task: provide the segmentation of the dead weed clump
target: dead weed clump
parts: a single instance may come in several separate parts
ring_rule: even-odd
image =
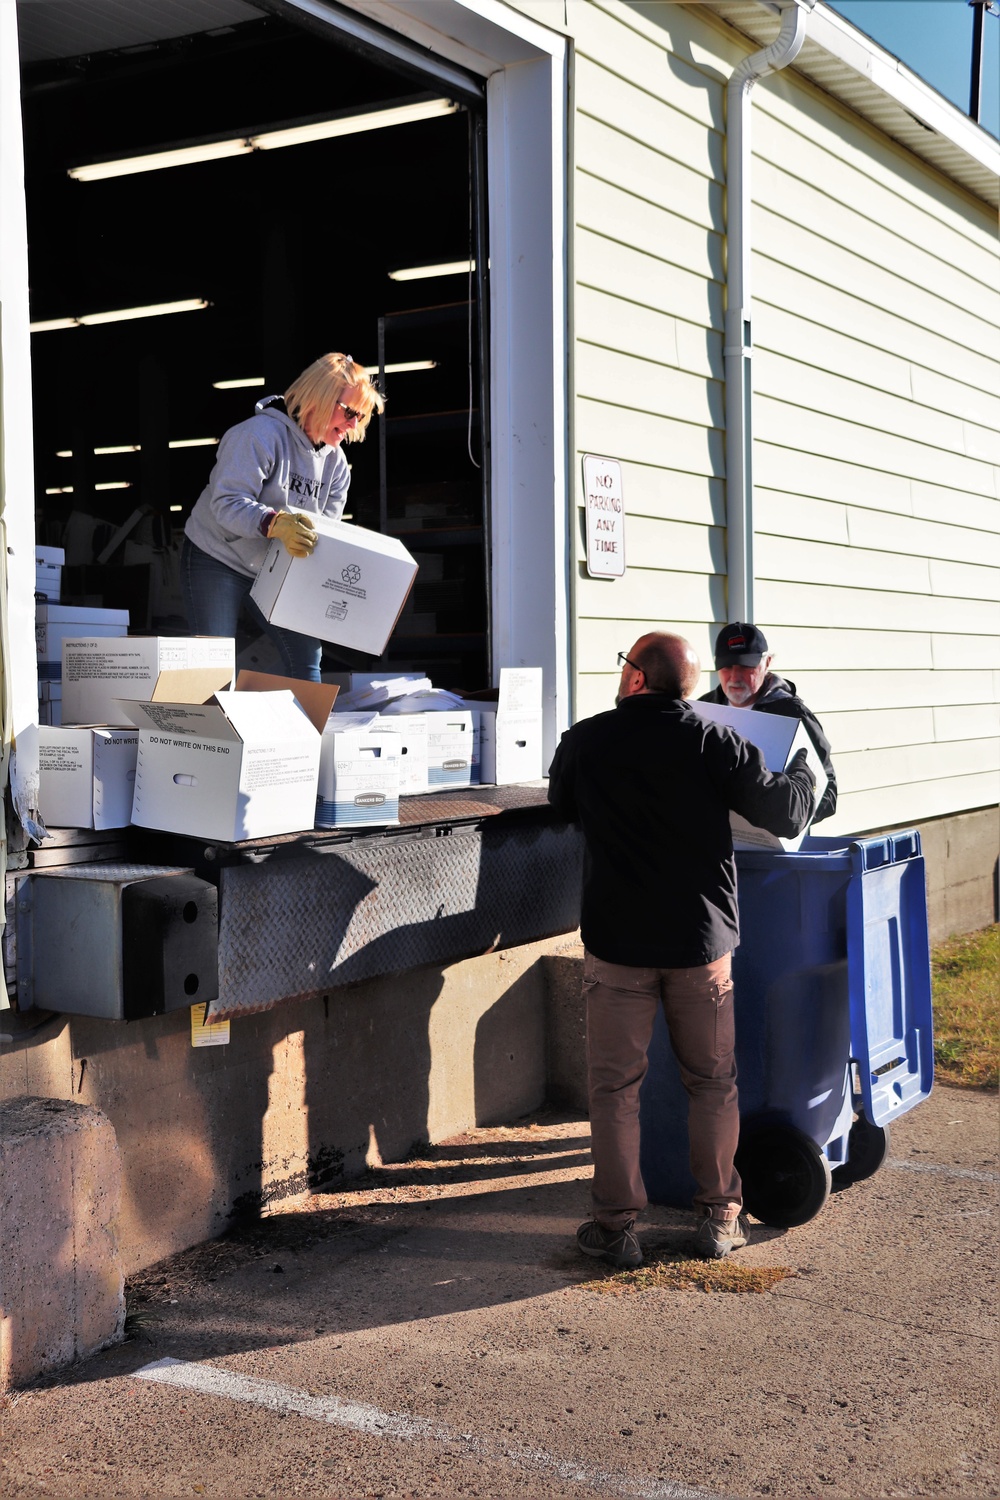
[[[759,1294],[768,1292],[780,1281],[798,1274],[789,1266],[764,1267],[741,1264],[727,1259],[716,1261],[694,1259],[678,1253],[652,1251],[639,1269],[613,1272],[583,1284],[582,1289],[618,1296],[653,1290]]]

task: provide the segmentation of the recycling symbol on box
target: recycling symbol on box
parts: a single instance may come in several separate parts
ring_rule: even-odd
[[[352,563],[342,569],[342,580],[346,583],[355,585],[360,581],[361,575],[361,569],[359,565]]]

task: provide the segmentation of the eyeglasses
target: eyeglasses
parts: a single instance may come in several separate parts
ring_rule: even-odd
[[[363,420],[365,413],[349,406],[342,402],[338,401],[337,405],[341,408],[349,420],[355,420],[359,421]]]
[[[628,658],[625,652],[620,651],[617,656],[617,661],[618,665],[627,664],[631,666],[635,670],[644,672],[644,668],[633,662]]]

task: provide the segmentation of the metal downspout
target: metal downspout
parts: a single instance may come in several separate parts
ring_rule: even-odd
[[[725,382],[728,620],[754,622],[754,595],[752,443],[752,322],[750,225],[751,189],[751,91],[757,80],[788,65],[797,56],[805,40],[807,17],[816,0],[792,0],[784,7],[779,35],[768,47],[745,57],[734,71],[727,85],[727,309],[725,314],[724,359]]]

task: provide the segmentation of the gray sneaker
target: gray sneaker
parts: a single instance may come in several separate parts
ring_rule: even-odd
[[[745,1220],[739,1216],[726,1219],[712,1217],[711,1212],[707,1212],[695,1234],[693,1247],[696,1254],[707,1259],[722,1259],[732,1251],[744,1247],[748,1242],[748,1229]]]
[[[634,1220],[630,1220],[621,1228],[607,1228],[595,1220],[588,1220],[578,1228],[576,1238],[577,1246],[585,1255],[605,1261],[618,1269],[632,1269],[642,1265],[643,1256],[634,1230]]]

